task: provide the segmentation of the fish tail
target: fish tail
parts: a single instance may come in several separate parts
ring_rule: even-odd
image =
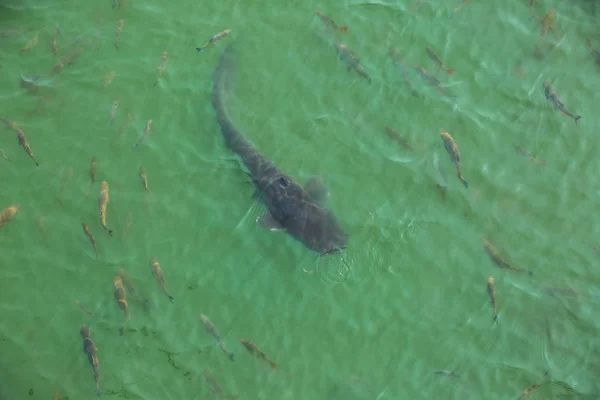
[[[277,369],[279,366],[279,365],[273,362],[270,362],[271,365],[273,369]]]
[[[168,295],[168,299],[169,299],[171,303],[173,303],[174,297],[170,295]]]
[[[198,52],[202,51],[204,47],[197,47],[196,50]]]
[[[347,34],[348,28],[347,26],[340,26],[339,28],[341,32],[344,32],[342,33]]]
[[[575,123],[577,124],[577,121],[582,118],[581,117],[580,115],[575,115],[574,118]]]

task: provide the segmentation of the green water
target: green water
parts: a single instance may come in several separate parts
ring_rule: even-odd
[[[600,75],[584,39],[600,48],[595,2],[537,1],[533,11],[540,17],[556,7],[555,29],[541,41],[542,57],[533,57],[542,26],[529,19],[528,1],[472,2],[454,13],[458,0],[439,2],[265,2],[131,1],[116,13],[109,2],[0,0],[0,31],[22,29],[14,35],[0,36],[0,115],[22,128],[40,165],[36,167],[7,126],[0,127],[0,147],[11,161],[0,157],[0,210],[17,203],[21,208],[10,223],[0,229],[0,396],[2,400],[67,398],[96,399],[92,368],[82,350],[79,326],[86,323],[98,348],[103,397],[121,399],[209,399],[237,395],[242,399],[515,399],[528,385],[542,383],[527,399],[598,399],[600,374],[598,236],[598,91]],[[213,71],[227,43],[234,43],[237,68],[230,109],[237,127],[266,155],[302,184],[315,174],[323,177],[331,194],[328,203],[351,238],[344,255],[322,259],[282,232],[266,232],[253,222],[262,209],[252,198],[253,187],[224,143],[210,101]],[[131,317],[124,335],[118,335],[125,317],[113,297],[113,276],[122,267],[151,306],[147,312],[129,293]],[[60,59],[80,47],[86,49],[60,73],[42,81],[36,94],[20,86],[20,75],[47,74]],[[372,85],[344,67],[331,44],[335,40],[348,44],[372,78]],[[443,127],[459,144],[467,190],[459,182],[438,134]],[[577,124],[553,109],[543,96],[542,81],[549,80],[567,107],[583,117]],[[485,236],[509,262],[533,272],[533,277],[497,268],[482,249]],[[99,183],[105,179],[111,188],[106,221],[114,236],[102,231],[98,217]],[[399,48],[418,96],[413,97],[387,54],[392,45]],[[236,358],[230,362],[200,324],[200,313],[209,317]],[[420,63],[440,80],[455,99],[445,97],[422,81],[411,66]],[[329,38],[313,12],[318,8],[349,30]],[[238,339],[251,339],[280,367],[275,370],[244,350]],[[170,304],[151,274],[149,258],[158,258],[174,304]],[[193,49],[224,28],[234,29],[230,37],[198,54]],[[500,321],[496,325],[486,287],[488,276],[495,277]],[[410,152],[384,134],[387,125],[405,134],[416,151]],[[424,50],[430,46],[455,73],[438,72]],[[524,146],[547,165],[535,164],[515,151],[514,145]],[[99,260],[80,226],[86,221],[96,238]],[[154,120],[149,135],[135,151],[130,148],[141,137],[148,118]],[[201,374],[209,370],[225,395],[214,392]],[[97,177],[89,197],[91,157],[97,157]],[[143,163],[151,191],[144,192],[137,170]],[[163,50],[169,57],[158,85],[154,86]],[[39,31],[39,43],[22,54],[17,52]],[[113,43],[118,19],[125,20],[116,51]],[[58,25],[58,58],[49,43]],[[458,379],[434,374],[437,369],[458,372]],[[114,125],[110,124],[111,105],[120,99]],[[115,72],[113,83],[103,90],[105,75]],[[435,184],[447,185],[444,201]],[[549,295],[549,288],[576,290]],[[76,305],[77,300],[95,316],[89,316]],[[132,121],[119,133],[130,112]]]

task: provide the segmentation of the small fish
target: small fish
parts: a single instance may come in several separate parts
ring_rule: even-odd
[[[19,50],[20,55],[21,54],[24,52],[37,45],[39,37],[39,32],[37,32],[26,44],[24,47]]]
[[[399,69],[402,74],[405,83],[414,97],[418,97],[418,94],[409,80],[408,71],[405,64],[402,59],[399,55],[399,51],[396,47],[391,47],[389,51],[389,55],[393,62],[395,66]]]
[[[86,306],[79,302],[81,301],[77,300],[76,299],[76,304],[81,310],[82,311],[87,315],[95,318],[96,316],[88,310]]]
[[[496,294],[495,281],[493,277],[489,277],[487,283],[487,290],[490,297],[494,315],[494,321],[498,321],[498,316],[496,302]]]
[[[82,222],[82,225],[84,232],[89,239],[95,251],[96,257],[96,259],[98,259],[98,255],[95,238],[94,237],[90,229],[85,222]]]
[[[254,342],[246,340],[242,338],[241,337],[240,341],[244,346],[252,355],[269,363],[272,367],[273,368],[277,368],[280,366],[279,365],[273,362],[258,348]]]
[[[133,224],[133,215],[131,211],[130,211],[127,216],[125,225],[123,233],[123,237],[126,237],[128,234]]]
[[[538,40],[538,44],[546,35],[548,31],[552,31],[556,39],[557,35],[552,26],[552,22],[554,18],[556,13],[554,8],[552,8],[544,18],[540,20],[537,20],[541,23],[542,27],[542,30],[540,38]]]
[[[119,104],[119,99],[115,99],[111,108],[110,119],[110,123],[112,127],[116,116],[116,112],[118,108]]]
[[[550,85],[548,81],[544,81],[543,84],[545,97],[549,101],[554,105],[554,108],[559,110],[569,117],[573,118],[576,124],[579,119],[581,119],[581,116],[572,113],[566,109],[564,105],[559,98],[557,94]]]
[[[438,375],[450,377],[455,378],[459,378],[460,376],[460,375],[454,372],[445,370],[437,370],[433,372]]]
[[[405,149],[413,151],[414,150],[413,148],[405,137],[398,132],[392,128],[386,125],[385,129],[388,136],[396,141],[404,147]]]
[[[58,195],[58,201],[62,208],[63,202],[62,198],[65,191],[71,180],[73,175],[73,171],[72,167],[66,167],[64,175],[63,184],[60,191]]]
[[[85,49],[84,47],[79,47],[67,55],[61,58],[59,61],[46,76],[51,76],[59,73],[66,67],[71,65],[74,61]]]
[[[35,163],[37,167],[38,166],[40,165],[34,156],[33,152],[27,140],[23,131],[19,129],[17,129],[18,143],[23,147],[26,152]]]
[[[89,195],[93,186],[95,182],[96,172],[96,157],[93,157],[91,161],[90,172],[91,183],[89,188],[88,191],[87,195]]]
[[[114,71],[110,71],[105,77],[104,86],[103,84],[103,89],[106,89],[112,82],[115,76],[115,72]]]
[[[126,298],[126,292],[121,278],[116,274],[113,281],[114,291],[114,297],[118,304],[119,308],[123,310],[125,314],[125,323],[130,320],[130,316],[129,312],[128,305]]]
[[[7,161],[11,162],[11,159],[5,154],[4,150],[0,149],[0,157],[1,157],[7,160]]]
[[[157,70],[158,74],[158,78],[162,77],[163,72],[168,58],[168,53],[165,51],[163,51],[160,64]],[[157,82],[158,84],[158,80],[157,78]]]
[[[0,227],[2,227],[9,223],[15,214],[19,211],[20,207],[20,205],[18,204],[14,204],[3,210],[0,214]]]
[[[53,396],[53,400],[60,400],[60,392],[57,390],[54,397]]]
[[[315,13],[324,23],[325,25],[334,29],[335,30],[339,30],[344,33],[347,34],[348,27],[346,26],[340,26],[335,23],[332,19],[320,11],[316,9]]]
[[[453,75],[454,71],[445,67],[440,59],[431,48],[426,48],[426,50],[429,56],[433,61],[437,68],[448,73],[448,74]]]
[[[142,306],[143,306],[146,311],[149,311],[150,307],[149,306],[149,300],[140,295],[136,289],[128,275],[123,268],[120,268],[116,274],[121,280],[125,288],[127,293],[131,296],[133,296],[134,300]]]
[[[150,261],[151,267],[152,272],[163,291],[168,297],[169,301],[173,303],[174,297],[173,297],[168,293],[162,272],[162,270],[157,260],[153,257]]]
[[[544,160],[540,160],[535,157],[526,149],[522,147],[515,145],[514,146],[514,147],[518,154],[519,154],[530,159],[533,163],[537,164],[546,165],[546,163]]]
[[[458,179],[462,182],[466,189],[468,187],[468,182],[462,177],[460,159],[460,155],[458,147],[454,140],[447,131],[441,128],[440,133],[445,148],[449,155],[451,160],[455,165],[457,172]]]
[[[142,136],[136,143],[132,148],[133,149],[135,149],[145,138],[148,134],[150,130],[152,122],[152,119],[149,119],[146,125],[144,132]]]
[[[239,395],[227,396],[222,389],[218,384],[216,381],[215,377],[210,374],[205,368],[202,372],[202,374],[214,394],[218,396],[219,398],[224,399],[226,398],[230,400],[235,400],[238,396]]]
[[[347,66],[348,71],[351,71],[352,69],[356,70],[357,74],[362,77],[366,79],[371,84],[371,78],[366,72],[359,59],[354,52],[349,49],[345,44],[341,43],[335,43],[334,45],[337,53],[339,57]]]
[[[113,231],[109,229],[106,224],[106,212],[107,204],[110,202],[109,189],[108,183],[105,181],[101,181],[101,187],[99,199],[99,213],[100,221],[102,226],[109,235],[112,236]]]
[[[226,29],[221,32],[218,33],[212,37],[201,47],[197,47],[195,51],[199,52],[201,51],[208,46],[213,43],[216,45],[220,39],[221,39],[229,35],[232,31],[231,29]]]
[[[58,27],[57,27],[53,36],[52,37],[50,42],[51,46],[52,52],[54,56],[58,56],[58,48],[56,40],[56,38],[60,32],[60,28]]]
[[[119,49],[119,47],[117,43],[117,39],[119,36],[123,28],[124,24],[124,20],[122,19],[118,21],[115,35],[113,43],[114,43],[117,52]]]
[[[119,136],[123,133],[128,125],[132,120],[132,113],[130,112],[129,111],[126,118],[123,122],[120,128],[119,129]]]
[[[145,191],[148,191],[148,185],[147,176],[144,167],[142,166],[144,165],[140,166],[139,175],[140,178],[144,187]]]
[[[96,355],[97,348],[95,344],[91,338],[89,329],[86,325],[82,325],[80,329],[80,334],[83,340],[83,350],[85,354],[87,354],[89,361],[93,368],[96,385],[96,392],[99,398],[101,396],[101,392],[99,386],[99,380],[100,376],[99,371],[99,361]]]
[[[531,392],[541,386],[541,384],[537,383],[532,385],[527,388],[519,395],[518,400],[520,400],[522,399]]]
[[[454,11],[456,12],[457,11],[461,8],[463,7],[461,6],[468,4],[470,0],[462,0],[457,6]]]
[[[436,78],[430,75],[428,71],[426,69],[419,65],[415,65],[414,67],[415,69],[424,81],[430,85],[437,87],[441,87],[441,82]]]
[[[592,47],[591,42],[589,39],[586,39],[586,43],[589,48],[591,49],[590,52],[596,64],[600,66],[600,51],[597,50]]]
[[[528,272],[524,270],[514,267],[503,260],[496,249],[485,239],[483,239],[482,244],[485,250],[494,263],[501,268],[508,269],[517,272]],[[532,276],[534,274],[530,271],[528,271],[529,276]]]
[[[215,327],[209,319],[204,315],[200,313],[200,318],[203,325],[207,333],[214,337],[218,341],[219,345],[222,350],[228,357],[232,361],[234,361],[234,353],[230,352],[226,349],[222,340],[218,332]]]

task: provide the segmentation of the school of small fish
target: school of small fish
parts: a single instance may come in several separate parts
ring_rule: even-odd
[[[123,325],[119,333],[126,333],[125,326],[132,318],[128,301],[132,299],[139,306],[148,309],[150,303],[136,288],[124,269],[120,268],[115,274],[113,280],[113,295],[117,306],[123,313]],[[37,89],[37,83],[46,78],[59,74],[74,62],[79,55],[85,51],[85,46],[80,45],[59,60],[46,75],[22,77],[22,86],[35,93]],[[336,40],[333,44],[337,56],[345,65],[348,71],[354,71],[371,85],[372,79],[355,52],[342,42]],[[92,367],[96,386],[96,394],[101,397],[98,350],[87,325],[80,325],[80,335],[83,341],[83,351]],[[456,171],[456,176],[465,188],[469,188],[469,184],[462,174],[462,160],[457,142],[449,132],[440,127],[441,143]],[[108,228],[110,198],[108,180],[101,180],[98,202],[99,224],[112,238],[114,231]],[[409,70],[399,48],[391,47],[388,52],[389,58],[400,73],[405,85],[414,98],[419,95],[409,76]],[[566,107],[551,84],[545,79],[541,86],[545,98],[556,110],[573,119],[576,124],[582,117]],[[507,262],[487,239],[483,238],[481,243],[484,251],[495,265],[503,270],[533,275],[533,272],[515,266]],[[531,0],[528,6],[533,19],[542,26],[537,45],[551,32],[557,40],[557,35],[552,23],[557,16],[554,7],[541,19],[532,13],[536,2]],[[203,314],[199,314],[199,322],[209,336],[213,338],[228,359],[234,362],[234,353],[226,347],[224,341],[214,324]],[[17,142],[38,167],[39,163],[23,131],[15,122],[0,115],[0,121],[17,134]],[[414,65],[413,68],[425,83],[437,89],[441,95],[453,98],[444,84],[422,65]],[[174,304],[174,298],[168,290],[162,268],[155,257],[151,257],[149,271],[154,277],[158,286],[170,302]],[[24,54],[36,46],[39,42],[44,26],[37,29],[31,29],[0,32],[4,36],[15,35],[35,31],[17,53]],[[241,338],[240,343],[250,354],[275,369],[280,367],[251,340]],[[349,27],[340,25],[318,9],[314,14],[322,23],[332,37],[338,32],[348,36]],[[494,323],[499,321],[499,307],[496,295],[496,281],[491,275],[486,282]],[[423,50],[431,60],[436,70],[455,76],[455,71],[447,66],[430,46]],[[417,151],[408,138],[388,125],[384,131],[407,151],[413,152]],[[21,209],[19,204],[12,204],[0,212],[0,228],[5,229]],[[202,46],[196,47],[196,52],[201,52],[232,34],[233,30],[228,28],[211,36]],[[207,370],[203,370],[202,374],[214,394],[220,398],[237,398],[226,394]],[[115,51],[119,51],[119,40],[126,40],[125,19],[118,19],[112,41]],[[59,57],[61,29],[57,27],[49,40],[51,52],[55,57]],[[81,222],[84,233],[92,245],[95,260],[99,258],[97,243],[90,227],[86,222]],[[444,200],[447,186],[444,173],[439,165],[437,153],[434,153],[434,161],[440,177],[438,185]],[[545,165],[547,161],[539,160],[526,149],[514,144],[515,151],[537,164]],[[163,51],[157,69],[156,85],[164,74],[168,57],[167,51]],[[90,168],[90,184],[87,195],[91,193],[96,180],[96,157],[92,157]],[[132,149],[136,149],[149,135],[153,119],[148,119],[144,131]],[[148,179],[144,166],[140,165],[138,173],[144,191],[149,192]],[[592,47],[591,41],[587,39],[586,44],[589,48],[592,61],[600,67],[600,52]],[[109,113],[109,124],[113,126],[120,100],[115,98]],[[523,398],[544,384],[535,383],[523,390],[518,399]],[[436,369],[435,374],[455,378],[462,377],[457,372]],[[113,81],[116,75],[113,70],[106,74],[102,88],[106,89]],[[132,115],[129,111],[118,131],[120,135],[132,120]],[[118,12],[129,2],[121,0],[113,0],[112,8]],[[77,300],[78,307],[90,317],[98,317]],[[130,212],[123,236],[128,234],[133,219]],[[468,5],[470,0],[462,0],[456,7],[455,12]],[[71,178],[73,171],[69,166],[63,188]],[[559,289],[546,288],[550,292],[565,293]],[[0,150],[1,156],[9,161],[4,150]],[[533,56],[539,56],[539,46]],[[58,390],[54,398],[60,399]],[[62,206],[61,194],[58,199]],[[35,138],[34,145],[39,143]]]

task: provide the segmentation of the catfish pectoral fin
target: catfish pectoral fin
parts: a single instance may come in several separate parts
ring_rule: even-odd
[[[285,229],[280,223],[273,218],[271,214],[268,211],[258,216],[256,220],[259,225],[264,228],[271,231],[284,231]]]
[[[311,199],[315,201],[319,206],[323,207],[327,200],[329,196],[329,192],[325,186],[323,180],[320,176],[311,176],[303,187]]]

